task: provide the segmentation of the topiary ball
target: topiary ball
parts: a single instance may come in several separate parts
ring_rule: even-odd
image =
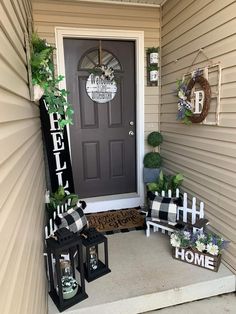
[[[160,145],[163,141],[163,137],[161,133],[156,131],[152,132],[148,135],[147,140],[148,144],[153,147],[156,147]]]
[[[161,166],[162,160],[162,159],[159,153],[155,152],[149,152],[151,153],[147,153],[144,158],[144,167],[149,168],[159,168]]]

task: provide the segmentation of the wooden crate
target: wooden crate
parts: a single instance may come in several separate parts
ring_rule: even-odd
[[[219,268],[221,260],[221,255],[216,256],[210,255],[212,254],[203,253],[197,250],[193,250],[192,248],[177,248],[173,247],[172,250],[172,257],[175,259],[197,266],[213,271],[217,272]]]

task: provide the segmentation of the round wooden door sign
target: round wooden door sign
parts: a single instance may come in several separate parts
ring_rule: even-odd
[[[105,79],[103,75],[97,75],[92,73],[89,76],[86,83],[86,90],[89,97],[94,101],[100,103],[105,103],[112,100],[115,96],[117,91],[117,85],[115,81],[116,80],[110,80],[106,78]]]

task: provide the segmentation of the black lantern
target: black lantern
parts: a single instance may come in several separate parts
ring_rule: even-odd
[[[61,228],[55,234],[57,240],[53,238],[46,239],[48,261],[48,265],[50,285],[50,295],[60,312],[85,299],[88,297],[85,291],[85,282],[83,269],[76,276],[75,267],[75,257],[77,258],[79,267],[83,267],[82,244],[81,237],[71,232],[65,228]],[[79,276],[80,283],[79,285],[78,278]],[[66,256],[66,259],[61,257]]]
[[[82,243],[86,250],[86,259],[84,263],[84,265],[85,277],[88,282],[92,281],[108,273],[111,271],[108,267],[108,251],[107,238],[96,230],[95,228],[89,228],[83,233],[82,238]],[[103,246],[101,245],[103,244],[104,246],[104,250],[103,263],[100,259],[99,256],[99,245]]]

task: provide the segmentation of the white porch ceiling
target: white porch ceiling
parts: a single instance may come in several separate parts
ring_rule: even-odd
[[[99,2],[103,3],[118,4],[134,5],[149,6],[159,6],[165,2],[167,1],[165,0],[73,0],[75,1],[92,2]]]

